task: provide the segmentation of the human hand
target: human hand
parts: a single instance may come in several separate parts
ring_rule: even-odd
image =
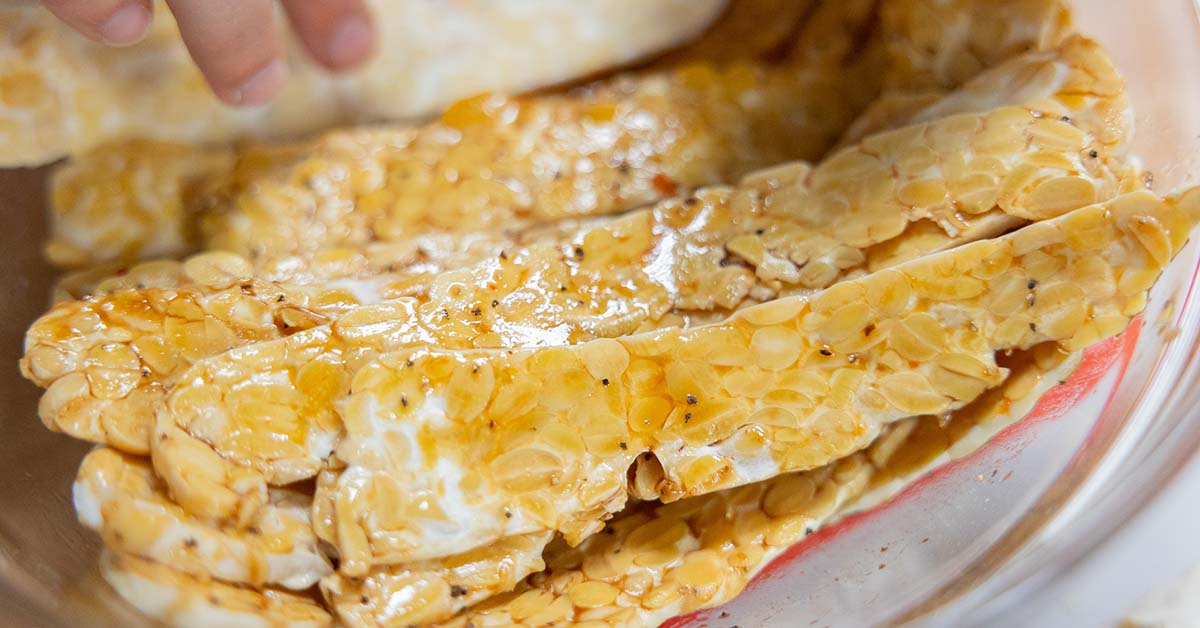
[[[282,38],[273,10],[273,0],[165,0],[177,21],[188,50],[216,95],[231,105],[261,104],[270,101],[282,86],[288,73]],[[349,69],[365,61],[373,49],[374,34],[369,13],[361,0],[280,0],[299,38],[314,60],[332,70]],[[116,46],[133,45],[145,35],[152,17],[153,0],[41,0],[42,4],[74,29],[94,40]]]

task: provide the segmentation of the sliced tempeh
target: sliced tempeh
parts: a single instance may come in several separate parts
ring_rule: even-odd
[[[311,500],[308,496],[285,489],[273,489],[265,506],[259,509],[243,529],[223,528],[192,516],[172,502],[162,481],[156,477],[148,461],[121,454],[108,448],[99,448],[88,454],[83,461],[73,488],[75,506],[81,522],[100,533],[108,549],[162,563],[184,572],[234,583],[257,586],[272,585],[295,589],[306,589],[331,572],[331,566],[319,549],[309,516]]]
[[[107,550],[101,556],[101,571],[104,578],[122,598],[145,615],[174,628],[210,628],[214,626],[244,626],[258,628],[333,628],[333,618],[312,598],[299,594],[271,589],[254,589],[236,586],[174,570],[167,566],[143,559]]]
[[[559,541],[547,549],[547,569],[511,593],[493,598],[442,624],[445,628],[562,625],[621,627],[654,626],[675,615],[721,604],[739,593],[754,574],[791,545],[812,533],[863,490],[873,471],[864,454],[858,453],[814,471],[780,476],[767,481],[665,505],[649,503],[634,507],[611,522],[610,533],[593,536],[574,549]]]
[[[549,532],[505,538],[489,546],[446,559],[377,569],[363,578],[350,578],[336,573],[321,581],[322,592],[340,621],[349,628],[367,628],[426,624],[445,619],[462,610],[493,596],[511,591],[528,575],[546,569],[541,555],[553,536]]]
[[[1123,155],[1132,136],[1132,109],[1125,93],[1123,82],[1104,50],[1094,41],[1074,35],[1054,49],[1033,51],[1013,58],[979,74],[954,91],[943,95],[938,92],[895,92],[886,94],[870,106],[847,130],[839,143],[843,145],[858,143],[865,136],[890,128],[928,121],[951,115],[984,111],[1006,105],[1023,104],[1039,110],[1049,117],[1067,116],[1081,118],[1080,124],[1091,132],[1116,155]],[[1080,107],[1081,100],[1090,104]]]
[[[289,78],[270,106],[233,108],[218,101],[192,61],[169,10],[157,11],[148,35],[134,46],[115,48],[89,39],[38,6],[6,2],[0,9],[0,83],[5,89],[0,104],[0,163],[5,167],[46,163],[111,140],[138,137],[203,143],[232,141],[249,136],[264,137],[294,136],[353,121],[411,120],[434,114],[457,99],[487,91],[522,91],[562,82],[635,60],[695,37],[722,11],[722,0],[611,0],[531,6],[524,0],[493,0],[481,3],[365,0],[377,33],[374,56],[366,65],[342,76],[333,76],[304,53],[297,37],[289,37]]]
[[[100,147],[62,170],[55,178],[53,238],[47,249],[55,264],[73,266],[115,258],[128,262],[154,254],[180,255],[199,248],[222,249],[255,258],[406,239],[418,233],[519,229],[522,224],[561,217],[615,213],[645,205],[695,187],[733,181],[746,172],[783,161],[821,157],[878,89],[878,68],[847,69],[861,47],[857,31],[825,33],[831,52],[773,65],[740,57],[712,59],[693,53],[704,62],[617,76],[566,92],[514,97],[486,95],[453,104],[437,121],[418,127],[368,127],[330,132],[307,144],[206,151],[141,143]],[[870,23],[874,2],[824,3],[823,12],[859,23]]]
[[[987,114],[959,116],[870,138],[860,147],[846,150],[810,172],[804,165],[779,168],[754,175],[736,189],[718,188],[582,230],[559,245],[517,250],[472,268],[445,274],[424,297],[397,300],[343,314],[333,324],[303,331],[279,341],[251,345],[196,364],[168,401],[174,422],[227,458],[262,469],[270,482],[289,482],[314,475],[332,450],[341,427],[331,400],[344,392],[358,366],[384,352],[418,343],[450,348],[542,346],[577,342],[690,322],[678,315],[717,317],[762,300],[819,289],[878,264],[872,247],[906,238],[911,225],[927,240],[923,223],[944,231],[935,249],[994,233],[972,227],[1001,216],[1004,230],[1026,220],[1046,217],[1116,195],[1122,180],[1103,160],[1084,160],[1092,140],[1069,122],[1045,119],[1024,108],[1003,108]],[[190,483],[171,487],[185,505],[215,487]],[[1054,195],[1051,205],[1042,204],[1047,192],[1062,188],[1065,182],[1080,195]],[[896,251],[880,247],[880,255],[892,260]],[[156,464],[171,464],[167,456],[155,454]],[[175,443],[176,433],[154,444]],[[1027,163],[1041,157],[1041,168]]]
[[[949,88],[959,85],[982,71],[1016,55],[1031,50],[1043,50],[1056,46],[1072,33],[1070,9],[1063,0],[888,0],[881,5],[881,28],[889,35],[886,39],[890,66],[885,78],[887,87],[914,90],[928,88]]]
[[[143,271],[115,279],[111,289],[102,281],[99,292],[82,300],[60,303],[36,321],[27,332],[22,373],[47,390],[39,406],[39,414],[49,428],[86,440],[106,444],[134,453],[147,453],[152,415],[177,377],[196,361],[253,342],[278,338],[325,323],[354,306],[403,294],[408,278],[393,275],[304,283],[284,283],[258,280],[248,261],[229,253],[205,253],[181,263],[151,263]],[[132,280],[156,286],[143,288],[123,288],[121,283]]]
[[[448,627],[509,625],[534,628],[551,618],[561,624],[596,626],[653,626],[679,614],[720,605],[740,593],[747,583],[793,545],[846,513],[886,499],[935,463],[974,451],[992,434],[1027,414],[1040,396],[1077,366],[1079,353],[1065,354],[1052,342],[1012,356],[1012,372],[1001,386],[987,392],[973,403],[946,416],[905,419],[886,428],[868,449],[814,471],[783,475],[758,483],[687,499],[667,506],[639,505],[617,515],[606,527],[612,532],[591,537],[574,549],[562,542],[553,543],[545,554],[547,570],[536,575],[512,594],[494,598],[443,624]]]
[[[653,492],[667,501],[764,479],[784,472],[814,468],[865,447],[883,426],[905,417],[946,412],[961,407],[1004,378],[993,354],[1055,340],[1070,352],[1120,332],[1144,306],[1148,289],[1200,219],[1200,190],[1161,201],[1149,193],[1136,193],[1029,226],[1001,238],[975,243],[837,285],[813,297],[788,297],[743,310],[721,323],[541,349],[453,351],[425,347],[391,354],[357,372],[342,413],[346,434],[336,453],[347,466],[337,482],[337,531],[342,573],[364,573],[371,565],[446,556],[508,536],[551,529],[579,541],[625,504],[627,468],[650,464],[662,468]]]

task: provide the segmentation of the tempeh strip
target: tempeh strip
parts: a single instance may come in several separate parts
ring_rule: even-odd
[[[311,500],[308,496],[285,489],[273,489],[269,500],[243,529],[228,529],[197,519],[172,502],[162,481],[156,477],[148,462],[105,448],[98,448],[87,455],[82,463],[73,488],[75,506],[81,522],[100,533],[108,549],[169,565],[178,570],[196,575],[209,576],[228,582],[257,586],[272,585],[295,589],[307,589],[333,569],[320,550],[311,525],[309,511]]]
[[[1016,55],[1032,50],[1044,50],[1059,45],[1072,31],[1070,10],[1063,0],[889,0],[881,5],[881,28],[889,35],[886,39],[890,66],[885,78],[886,87],[913,90],[932,88],[950,88],[959,85],[982,71]]]
[[[814,468],[865,447],[883,426],[905,417],[954,411],[1004,378],[993,354],[1055,340],[1070,352],[1120,332],[1144,306],[1148,288],[1184,242],[1200,214],[1200,190],[1162,201],[1148,193],[1137,193],[1029,226],[999,239],[978,242],[837,285],[813,297],[788,297],[738,312],[723,323],[541,349],[453,351],[426,347],[389,355],[357,372],[343,412],[346,434],[336,453],[347,466],[337,483],[337,532],[342,574],[366,573],[370,566],[450,555],[511,535],[556,529],[575,542],[589,535],[626,502],[626,470],[654,477],[653,492],[667,501],[757,481],[785,472]]]
[[[271,105],[248,108],[226,106],[215,97],[191,58],[170,11],[156,12],[147,36],[131,47],[114,47],[90,39],[42,8],[25,2],[0,4],[0,82],[6,94],[0,102],[0,163],[5,167],[46,163],[111,140],[138,137],[204,143],[233,141],[247,137],[288,137],[350,122],[419,119],[436,113],[454,100],[485,91],[524,91],[558,83],[639,59],[697,36],[722,11],[722,0],[599,0],[531,6],[522,0],[504,0],[476,3],[364,1],[378,35],[374,58],[354,72],[335,77],[305,54],[298,37],[287,37],[289,78]]]
[[[918,123],[958,114],[985,111],[1005,105],[1023,104],[1043,111],[1046,116],[1088,117],[1079,123],[1096,135],[1112,154],[1123,155],[1132,136],[1132,109],[1124,90],[1124,84],[1104,50],[1094,41],[1076,35],[1054,49],[1027,53],[1013,58],[978,75],[956,90],[937,98],[931,98],[932,92],[923,92],[917,95],[901,92],[885,95],[866,110],[844,134],[840,144],[855,144],[863,137],[890,128]],[[1091,103],[1081,107],[1080,100]]]
[[[665,505],[649,503],[631,508],[612,522],[608,533],[593,536],[574,549],[559,541],[547,550],[547,570],[509,594],[491,599],[440,625],[447,628],[556,625],[620,627],[652,626],[673,616],[723,603],[738,594],[752,575],[789,546],[813,532],[864,489],[873,471],[864,454],[859,453],[810,472],[783,475],[767,481]]]
[[[561,244],[514,251],[473,268],[444,274],[425,297],[392,301],[344,314],[332,324],[297,333],[277,342],[255,344],[197,364],[168,401],[176,423],[227,458],[262,470],[270,481],[284,483],[315,475],[342,430],[330,401],[344,392],[356,367],[386,351],[421,343],[451,348],[543,346],[610,337],[687,322],[677,315],[720,317],[737,308],[784,295],[808,292],[873,267],[873,246],[905,238],[910,224],[934,223],[951,246],[968,238],[995,234],[972,231],[976,217],[1004,217],[1004,229],[1114,196],[1122,184],[1105,160],[1088,160],[1090,137],[1067,122],[1043,119],[1027,109],[1008,108],[982,115],[955,117],[871,138],[812,170],[796,165],[754,175],[736,189],[715,189],[585,229]],[[185,506],[206,501],[204,493],[221,489],[192,482],[171,488]],[[169,434],[153,446],[171,445],[175,436]],[[169,464],[168,457],[155,453],[156,464]],[[1065,184],[1078,195],[1056,194]],[[895,251],[880,249],[890,260]],[[1041,169],[1028,163],[1041,158]]]
[[[493,596],[511,591],[528,575],[546,569],[541,555],[553,536],[549,532],[505,538],[489,546],[447,559],[377,569],[363,578],[349,578],[335,573],[321,581],[321,591],[341,622],[349,628],[366,628],[378,626],[407,626],[440,621]]]
[[[333,618],[313,599],[303,595],[271,589],[250,589],[184,573],[155,562],[107,550],[101,555],[101,574],[120,596],[145,615],[174,628],[209,628],[213,626],[251,626],[269,628],[333,628]]]
[[[181,255],[198,248],[223,249],[256,259],[406,239],[418,233],[518,229],[524,224],[564,217],[615,213],[639,207],[696,187],[733,181],[748,172],[787,160],[816,158],[824,154],[876,90],[869,87],[865,98],[854,93],[879,82],[876,68],[846,71],[860,48],[855,32],[836,35],[846,44],[830,44],[838,52],[776,65],[725,59],[614,77],[563,93],[510,97],[489,94],[454,104],[435,122],[414,128],[394,126],[333,131],[304,146],[252,147],[208,156],[198,147],[196,157],[142,143],[100,147],[55,177],[54,237],[47,249],[56,264],[72,266],[115,258],[127,262],[155,254]],[[828,12],[870,22],[873,2],[829,3]],[[197,174],[202,184],[189,185],[178,177]]]
[[[83,300],[59,303],[31,326],[26,336],[26,352],[21,364],[23,375],[47,389],[39,405],[39,414],[48,428],[133,453],[147,453],[152,416],[176,378],[194,362],[252,342],[278,338],[326,323],[351,307],[398,295],[388,285],[400,279],[390,275],[306,284],[268,282],[257,279],[248,261],[228,253],[205,253],[182,263],[155,264],[144,273],[160,287],[111,290]]]
[[[1063,354],[1051,343],[1013,356],[1018,361],[1004,383],[948,417],[909,418],[887,427],[868,449],[818,470],[779,476],[763,482],[687,499],[668,506],[639,505],[617,515],[607,526],[613,533],[593,536],[575,548],[557,541],[546,552],[547,571],[537,574],[515,592],[477,605],[442,626],[447,628],[509,626],[534,628],[551,615],[561,624],[614,628],[657,625],[671,617],[724,603],[740,593],[751,580],[791,546],[851,511],[891,496],[899,485],[897,476],[911,477],[927,469],[940,453],[951,449],[958,457],[976,449],[991,434],[1026,415],[1040,396],[1077,366],[1079,354]],[[688,563],[706,565],[716,581],[684,568]]]

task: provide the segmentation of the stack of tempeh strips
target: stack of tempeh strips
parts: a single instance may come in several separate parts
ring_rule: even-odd
[[[305,145],[212,150],[133,143],[102,148],[65,166],[56,177],[54,259],[73,266],[211,249],[181,261],[143,262],[112,277],[90,270],[64,282],[61,302],[30,328],[23,370],[46,391],[39,411],[48,427],[101,445],[84,460],[74,490],[81,520],[105,538],[105,577],[143,612],[178,626],[256,617],[261,625],[642,626],[730,599],[768,562],[850,504],[895,460],[934,455],[917,425],[936,415],[945,447],[983,424],[1014,420],[1075,364],[1079,350],[1121,332],[1145,304],[1147,291],[1200,219],[1200,191],[1156,198],[1125,159],[1132,118],[1121,80],[1096,44],[1069,34],[1065,9],[1056,1],[892,0],[796,5],[746,0],[703,40],[646,70],[561,94],[475,99],[423,128],[340,131]],[[761,29],[767,9],[789,18]]]

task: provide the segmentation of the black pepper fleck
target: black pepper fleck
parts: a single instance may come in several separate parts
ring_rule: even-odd
[[[603,386],[609,386],[611,381],[607,378],[602,378],[601,382]]]
[[[1029,329],[1034,332],[1037,332],[1037,327],[1035,323],[1031,322],[1029,324]]]
[[[693,394],[688,394],[686,397],[686,401],[688,405],[697,405],[698,401],[697,397]]]
[[[622,450],[627,450],[628,446],[626,442],[622,441],[620,442],[619,443],[619,448]]]
[[[687,197],[683,202],[686,206],[690,207],[694,206],[698,203],[698,199],[694,197]]]
[[[467,594],[468,590],[464,587],[457,585],[453,585],[450,589],[450,595],[453,597],[460,597]]]
[[[364,595],[360,597],[360,604],[365,605],[369,603],[369,598]]]
[[[1070,122],[1071,120],[1072,119],[1068,116],[1064,115],[1059,119],[1063,122]]]
[[[1031,290],[1035,289],[1039,283],[1035,280],[1031,279],[1027,284],[1027,288]]]
[[[765,233],[765,229],[760,228],[755,230],[756,235],[762,235]]]
[[[198,543],[196,539],[190,537],[186,539],[184,543],[186,547],[190,548],[194,548],[198,546]]]
[[[581,247],[575,247],[574,252],[575,256],[581,260],[584,256],[584,249]]]
[[[281,294],[277,297],[276,302],[282,302],[285,300],[285,296],[282,294]]]
[[[482,312],[482,311],[481,307],[477,306],[472,309],[471,313],[475,316],[481,316]]]
[[[1099,154],[1098,155],[1098,151],[1094,149],[1089,152],[1089,156],[1093,158],[1097,158]]]
[[[505,518],[510,519],[511,519],[513,515],[512,514],[511,512],[506,511],[504,514]]]
[[[508,258],[506,252],[502,250],[499,255],[500,259],[505,260],[509,259]]]
[[[685,413],[684,418],[684,422],[686,423],[690,421],[692,417],[692,413]]]
[[[832,356],[832,352],[828,348],[822,347],[819,351],[820,354],[827,357]]]
[[[406,393],[402,393],[401,396],[401,401],[402,407],[408,407],[408,402],[407,398]]]
[[[494,300],[490,303],[493,308],[498,306],[499,303],[498,300]]]

